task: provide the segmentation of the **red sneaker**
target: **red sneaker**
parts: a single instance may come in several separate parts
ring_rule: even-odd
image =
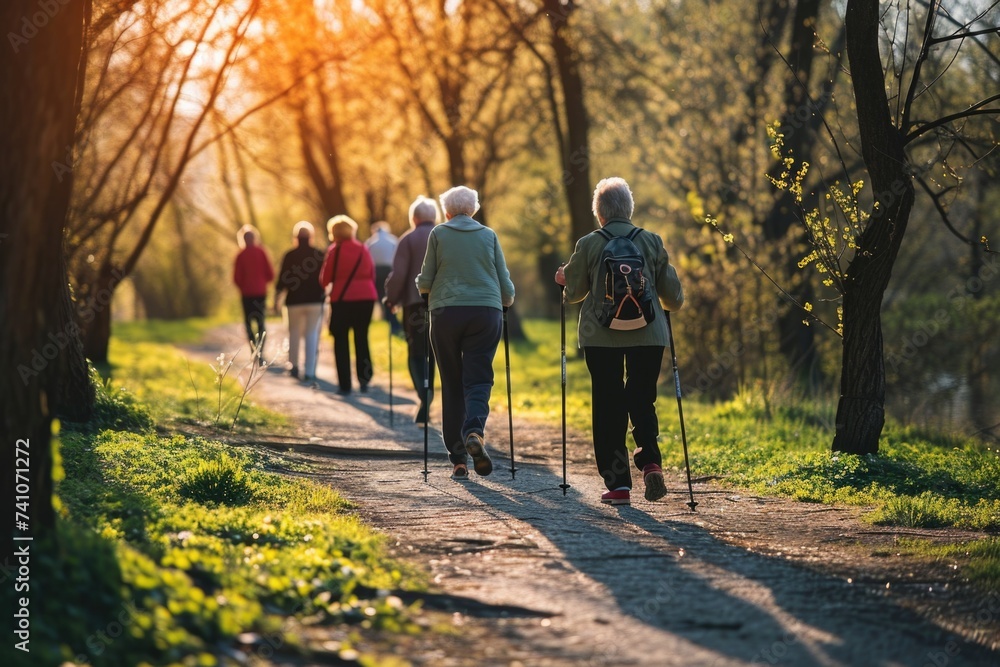
[[[601,502],[605,504],[616,505],[626,505],[630,504],[630,492],[627,488],[623,490],[619,490],[609,491],[601,495]]]

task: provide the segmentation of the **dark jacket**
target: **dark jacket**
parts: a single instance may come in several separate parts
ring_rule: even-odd
[[[300,243],[296,248],[286,253],[282,260],[276,285],[276,293],[287,291],[285,302],[286,306],[322,303],[325,297],[323,288],[320,284],[319,279],[324,257],[323,251],[306,243]]]
[[[429,236],[435,225],[434,221],[426,221],[418,224],[401,237],[397,245],[391,272],[386,280],[385,289],[387,301],[396,306],[413,306],[423,302],[414,280],[420,272],[426,249]]]

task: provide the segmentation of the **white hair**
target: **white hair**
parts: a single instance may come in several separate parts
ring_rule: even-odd
[[[420,194],[414,201],[409,208],[409,221],[414,225],[419,222],[429,221],[436,222],[438,215],[438,210],[434,200]]]
[[[592,207],[593,212],[599,219],[605,222],[614,218],[622,218],[631,219],[634,209],[634,202],[632,193],[626,181],[619,177],[609,177],[600,181],[595,188]]]
[[[470,216],[474,215],[479,208],[479,201],[477,192],[465,186],[456,186],[439,196],[445,214],[450,216],[461,215],[466,215]]]

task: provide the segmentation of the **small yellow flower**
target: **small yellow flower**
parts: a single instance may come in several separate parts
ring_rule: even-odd
[[[734,238],[733,234],[729,233],[727,233],[723,235],[723,239],[727,244],[731,244],[734,242]]]
[[[812,312],[813,310],[813,306],[810,302],[806,302],[803,307],[806,312]]]

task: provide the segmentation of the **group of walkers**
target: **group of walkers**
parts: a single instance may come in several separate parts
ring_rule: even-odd
[[[274,310],[284,307],[289,329],[289,373],[307,382],[315,382],[317,349],[325,302],[329,303],[329,319],[340,395],[353,391],[349,338],[353,331],[356,374],[360,392],[367,391],[373,375],[367,332],[377,302],[394,333],[406,336],[410,377],[420,400],[414,421],[427,425],[436,366],[442,390],[442,432],[456,480],[469,478],[469,458],[477,475],[489,475],[493,468],[485,440],[494,375],[493,362],[503,331],[505,311],[514,303],[515,290],[497,234],[472,218],[479,209],[478,192],[458,185],[439,196],[444,221],[439,224],[435,200],[420,196],[409,207],[410,229],[397,240],[384,222],[375,223],[365,244],[357,240],[358,223],[342,214],[326,223],[331,243],[325,253],[313,245],[314,230],[310,222],[298,222],[292,230],[296,246],[284,255],[277,276]],[[608,177],[596,186],[592,207],[600,228],[580,239],[568,262],[560,266],[554,277],[569,304],[582,302],[578,333],[592,381],[593,442],[598,469],[608,489],[600,501],[616,505],[629,503],[633,477],[625,440],[630,427],[636,446],[630,461],[642,473],[647,501],[665,496],[655,404],[661,362],[669,339],[666,310],[677,310],[684,300],[680,282],[659,236],[633,225],[634,199],[626,181]],[[259,359],[263,360],[267,284],[276,278],[255,230],[246,226],[237,236],[242,249],[235,262],[234,281],[241,291],[247,334]],[[620,282],[626,298],[639,306],[640,315],[626,321],[616,297]],[[610,247],[633,249],[632,262],[607,257]],[[300,346],[304,340],[305,363],[300,376]],[[649,299],[637,293],[648,289]]]

